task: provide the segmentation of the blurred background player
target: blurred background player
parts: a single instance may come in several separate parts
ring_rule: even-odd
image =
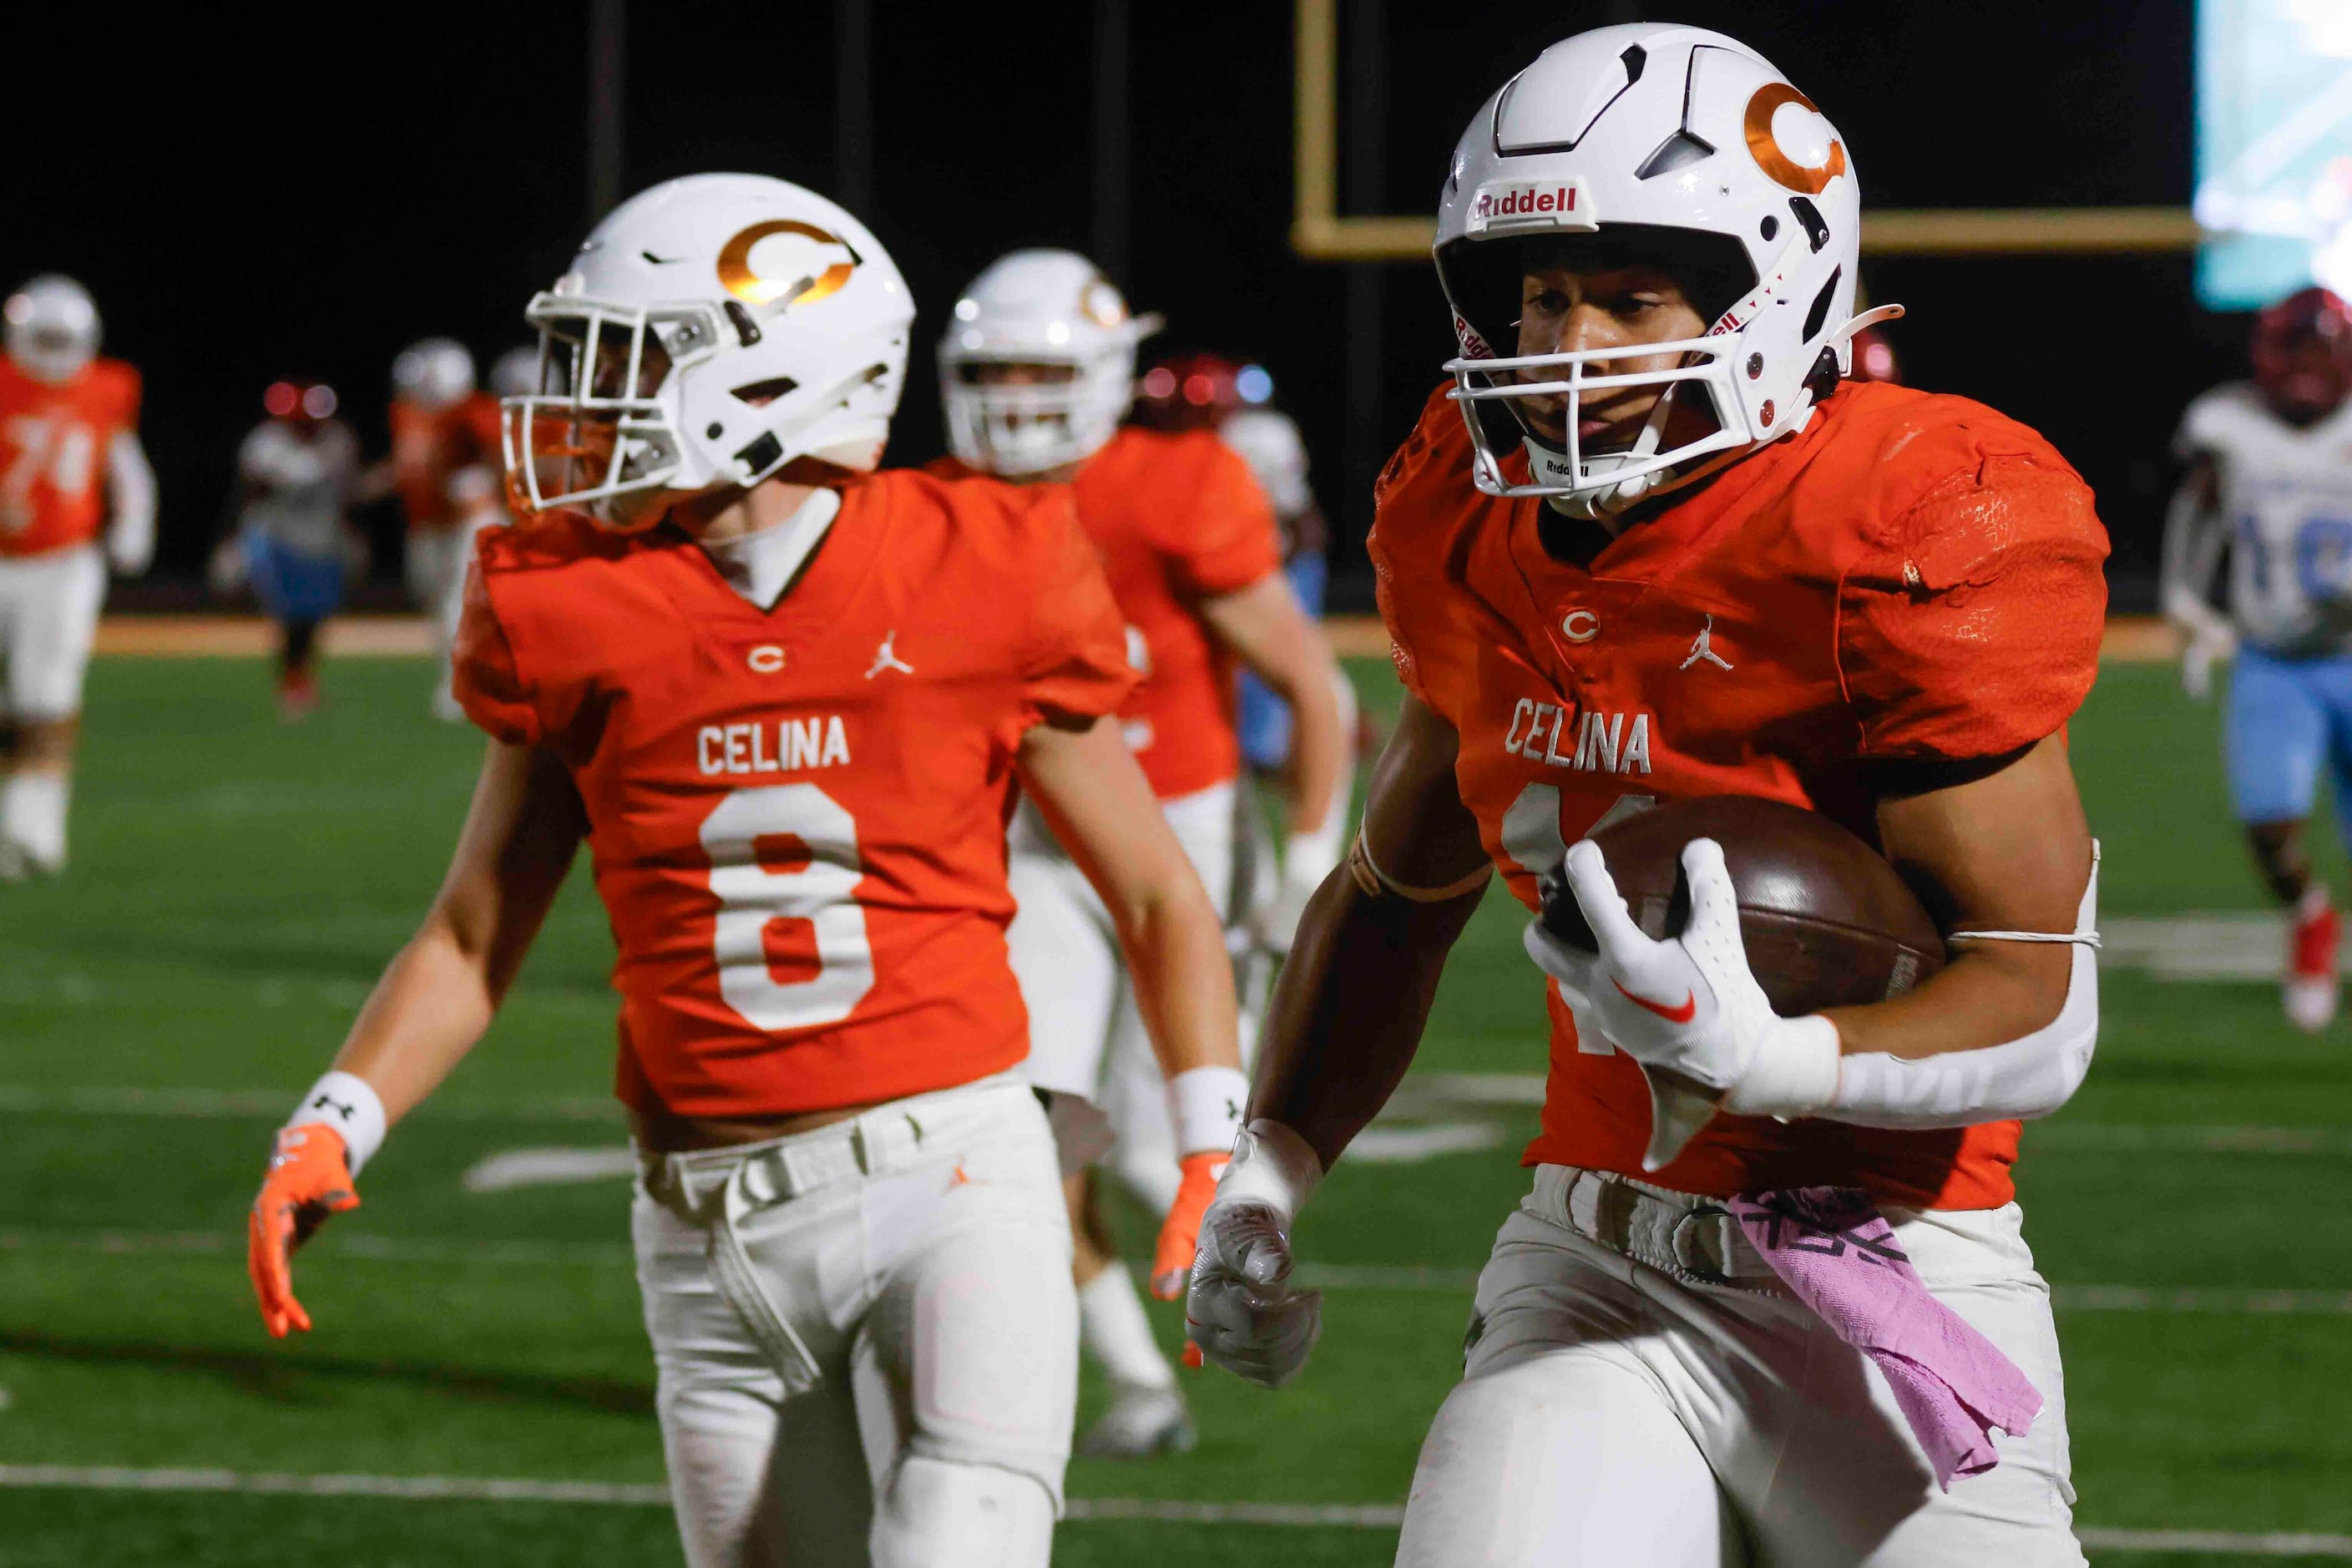
[[[402,352],[394,362],[389,417],[393,445],[390,478],[405,514],[405,579],[412,600],[434,620],[438,663],[431,705],[436,716],[456,722],[464,717],[450,689],[450,650],[461,609],[467,568],[479,528],[503,521],[499,402],[477,389],[474,356],[462,344],[443,336],[423,340]]]
[[[2326,885],[2313,875],[2305,833],[2324,766],[2335,780],[2335,808],[2343,830],[2352,773],[2352,319],[2336,295],[2313,287],[2279,300],[2257,314],[2252,342],[2252,383],[2228,383],[2198,397],[2186,411],[2176,446],[2191,467],[2168,517],[2161,601],[2164,612],[2187,636],[2182,680],[2193,696],[2206,695],[2214,661],[2232,658],[2225,730],[2226,769],[2234,805],[2266,885],[2294,916],[2282,996],[2288,1019],[2305,1030],[2321,1030],[2337,1012],[2340,919]],[[2210,602],[2223,554],[2231,558],[2227,614]]]
[[[68,807],[84,677],[110,566],[125,576],[146,571],[154,543],[155,480],[135,433],[142,387],[137,371],[119,360],[98,358],[100,321],[88,291],[66,277],[35,277],[5,302],[5,359],[0,362],[0,654],[6,661],[5,710],[0,713],[0,881],[59,871],[66,863]]]
[[[618,206],[528,314],[547,336],[550,384],[506,406],[523,493],[548,520],[484,537],[459,637],[458,694],[492,743],[443,893],[280,1140],[251,1225],[252,1276],[271,1332],[310,1326],[290,1289],[289,1250],[331,1213],[353,1205],[352,1178],[393,1121],[435,1088],[481,1036],[584,840],[619,949],[620,1080],[643,1173],[632,1215],[669,1476],[689,1565],[1045,1568],[1061,1498],[1077,1375],[1066,1207],[1046,1116],[1016,1069],[1029,1048],[1019,986],[1006,962],[1005,823],[1019,787],[1054,817],[1116,917],[1150,1024],[1187,1097],[1184,1148],[1223,1162],[1243,1097],[1229,972],[1214,912],[1110,716],[1133,686],[1120,615],[1065,492],[876,469],[898,402],[914,307],[889,255],[847,211],[782,180],[721,174],[667,182]],[[1181,1278],[1210,1180],[1169,1215],[1160,1250]]]
[[[1297,423],[1273,405],[1274,380],[1263,366],[1209,352],[1171,357],[1145,374],[1139,384],[1136,422],[1163,431],[1212,430],[1245,461],[1275,513],[1280,533],[1284,574],[1310,618],[1322,613],[1328,579],[1328,528],[1309,483],[1307,452]],[[1261,956],[1286,955],[1300,912],[1317,883],[1308,879],[1345,832],[1344,811],[1332,813],[1323,831],[1329,846],[1301,857],[1288,876],[1252,878],[1252,925]],[[1277,780],[1291,764],[1291,716],[1286,706],[1251,668],[1241,671],[1237,727],[1243,759],[1256,777]],[[1350,774],[1341,784],[1344,800],[1356,757],[1377,750],[1377,737],[1364,732],[1350,684],[1342,674],[1335,688],[1350,748]],[[1256,865],[1272,863],[1272,847],[1263,814],[1244,811]],[[1268,965],[1256,963],[1242,984],[1245,1015],[1259,1001]]]
[[[350,427],[336,416],[338,395],[325,383],[289,378],[274,382],[264,391],[266,419],[247,435],[239,449],[236,531],[215,556],[212,576],[216,590],[247,584],[264,609],[280,626],[278,694],[281,715],[290,721],[307,717],[320,700],[314,668],[318,628],[341,605],[347,579],[365,558],[349,522],[349,510],[361,474],[358,443]]]
[[[1015,250],[984,270],[958,300],[938,354],[951,457],[933,466],[946,475],[976,471],[1026,483],[1068,483],[1126,621],[1129,660],[1143,679],[1118,716],[1168,819],[1230,929],[1246,908],[1235,888],[1238,744],[1234,730],[1234,668],[1251,668],[1299,712],[1296,763],[1289,772],[1289,859],[1310,887],[1336,864],[1338,821],[1345,807],[1345,749],[1333,659],[1282,575],[1276,519],[1245,464],[1205,429],[1171,435],[1119,426],[1134,396],[1136,347],[1157,320],[1134,318],[1118,290],[1087,258],[1065,250]],[[1114,1404],[1079,1446],[1087,1454],[1125,1457],[1190,1446],[1193,1433],[1181,1395],[1097,1209],[1088,1168],[1104,1155],[1153,1213],[1175,1201],[1181,1178],[1165,1083],[1156,1068],[1105,909],[1037,813],[1024,807],[1011,829],[1012,885],[1020,908],[1008,937],[1031,1021],[1030,1081],[1051,1094],[1072,1209],[1084,1344],[1110,1374]]]

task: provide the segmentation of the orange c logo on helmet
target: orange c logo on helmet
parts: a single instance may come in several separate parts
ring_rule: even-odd
[[[717,264],[718,279],[728,291],[749,305],[762,306],[782,300],[787,305],[814,302],[839,290],[849,279],[860,258],[845,239],[813,225],[795,220],[779,219],[758,223],[734,235],[720,250]],[[836,247],[848,252],[849,260],[835,262],[813,279],[805,275],[764,277],[751,265],[751,252],[761,241],[781,235],[799,236],[821,246]]]
[[[1744,114],[1744,136],[1752,158],[1768,176],[1784,187],[1809,195],[1819,195],[1832,180],[1846,173],[1847,162],[1843,143],[1832,137],[1829,142],[1827,156],[1818,167],[1807,167],[1792,160],[1780,144],[1773,132],[1773,120],[1779,109],[1792,103],[1818,116],[1819,109],[1793,86],[1784,81],[1768,83],[1758,89],[1749,100]]]

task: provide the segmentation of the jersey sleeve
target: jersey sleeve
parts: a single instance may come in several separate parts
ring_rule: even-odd
[[[2226,442],[2225,430],[2233,388],[2222,387],[2202,394],[2187,406],[2171,445],[2175,459],[2185,464],[2201,458],[2218,457]]]
[[[1443,643],[1447,615],[1441,567],[1446,530],[1438,506],[1450,458],[1448,438],[1458,434],[1466,447],[1467,437],[1442,387],[1430,397],[1416,426],[1381,470],[1374,486],[1375,520],[1366,545],[1376,574],[1376,602],[1391,643],[1391,661],[1403,686],[1423,703],[1439,706],[1429,686],[1429,659]]]
[[[1054,718],[1094,718],[1113,712],[1131,691],[1138,679],[1127,659],[1125,625],[1106,581],[1096,549],[1082,529],[1066,487],[1049,487],[1040,493],[1029,516],[1031,616],[1021,656],[1023,729]]]
[[[2059,730],[2093,686],[2105,615],[2106,536],[2084,480],[2047,449],[1997,452],[1930,485],[1884,533],[1842,584],[1838,637],[1839,668],[1860,728],[1859,753],[1866,758],[1992,757],[2031,744]]]
[[[481,556],[468,566],[459,622],[452,654],[453,693],[471,721],[492,738],[511,745],[538,745],[548,732],[532,684],[525,674],[496,605]]]
[[[1184,524],[1166,544],[1173,558],[1175,582],[1181,592],[1196,598],[1214,597],[1247,587],[1281,570],[1280,529],[1264,490],[1241,456],[1213,437],[1202,444],[1203,457],[1194,489],[1195,500]]]

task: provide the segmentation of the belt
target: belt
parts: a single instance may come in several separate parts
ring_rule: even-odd
[[[792,1200],[840,1183],[904,1169],[920,1161],[927,1147],[952,1129],[997,1112],[1000,1098],[1029,1099],[1028,1086],[1011,1074],[888,1103],[825,1127],[760,1142],[662,1155],[640,1152],[640,1172],[648,1195],[688,1219],[707,1224],[711,1199],[733,1184],[744,1207],[757,1208]]]
[[[1745,1238],[1736,1216],[1717,1200],[1653,1186],[1621,1174],[1546,1163],[1538,1167],[1534,1188],[1524,1206],[1536,1216],[1572,1230],[1605,1248],[1690,1282],[1746,1289],[1778,1280],[1772,1268]]]

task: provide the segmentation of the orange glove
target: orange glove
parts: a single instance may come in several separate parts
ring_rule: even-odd
[[[1151,1275],[1152,1294],[1162,1300],[1182,1299],[1197,1248],[1200,1226],[1231,1157],[1225,1151],[1203,1151],[1182,1157],[1181,1187],[1159,1233]]]
[[[290,1255],[332,1215],[358,1207],[344,1138],[325,1123],[307,1123],[281,1130],[248,1222],[248,1269],[265,1326],[273,1337],[285,1338],[290,1329],[311,1330],[311,1320],[292,1293]]]

